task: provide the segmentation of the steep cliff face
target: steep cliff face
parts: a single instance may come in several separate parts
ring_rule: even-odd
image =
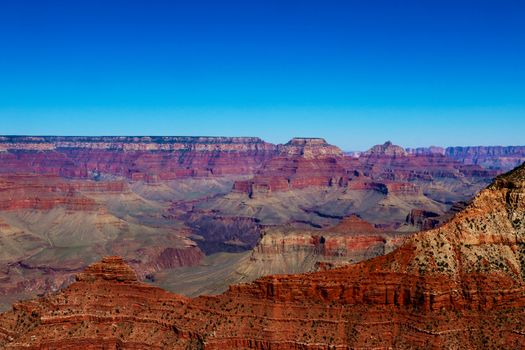
[[[62,207],[69,210],[82,211],[93,211],[100,207],[93,198],[85,195],[87,193],[103,193],[107,195],[120,195],[128,190],[126,182],[116,180],[100,182],[94,181],[73,181],[64,179],[54,175],[14,175],[0,175],[0,210],[4,210],[13,211],[22,209],[49,210],[58,207]]]
[[[251,174],[263,163],[277,154],[277,147],[258,138],[248,137],[99,137],[46,137],[2,136],[0,140],[0,163],[7,165],[0,172],[6,171],[10,173],[40,173],[83,178],[97,178],[105,174],[121,176],[136,181],[140,180],[152,182],[187,177],[200,177]]]
[[[251,197],[269,195],[273,192],[316,187],[338,186],[342,181],[347,181],[346,171],[341,163],[343,152],[338,148],[327,143],[324,139],[312,138],[295,138],[283,145],[279,145],[279,155],[269,161],[258,171],[253,179],[236,182],[233,187],[234,191],[246,193]]]
[[[420,230],[428,230],[437,227],[440,223],[440,215],[434,212],[417,209],[412,209],[410,213],[407,215],[406,222],[409,225],[416,227]]]
[[[358,262],[388,253],[399,246],[407,234],[386,231],[376,227],[355,215],[343,219],[340,223],[333,227],[315,230],[286,227],[272,227],[264,229],[260,239],[250,256],[250,261],[236,268],[237,273],[259,277],[270,274],[287,273],[296,273],[326,269]]]
[[[373,182],[382,184],[392,191],[419,193],[424,190],[427,184],[450,186],[456,186],[455,192],[461,191],[460,186],[469,187],[479,183],[486,185],[498,172],[494,170],[488,170],[474,164],[464,164],[439,152],[407,152],[401,147],[388,142],[374,147],[356,157],[344,155],[340,150],[320,139],[311,140],[295,139],[280,147],[281,151],[279,156],[269,161],[249,180],[236,182],[233,189],[238,192],[246,193],[251,197],[268,195],[274,192],[314,187],[328,188],[333,187],[355,187],[364,182]]]
[[[305,157],[287,158],[279,157],[271,160],[256,174],[254,178],[249,180],[236,182],[233,187],[233,191],[246,193],[250,198],[265,196],[270,196],[273,192],[286,191],[311,187],[327,187],[338,186],[348,182],[345,169],[339,163],[338,159],[330,157],[325,157],[313,159],[303,158]]]
[[[193,230],[195,240],[201,249],[207,254],[211,254],[219,252],[240,252],[252,249],[259,239],[261,231],[261,226],[256,218],[248,217],[241,217],[213,215],[211,212],[210,215],[198,215],[192,218],[187,219],[188,226]]]
[[[191,343],[191,334],[182,335],[177,328],[170,325],[171,310],[177,310],[187,301],[183,298],[138,282],[134,272],[121,258],[108,257],[86,269],[84,273],[78,275],[77,282],[73,284],[62,293],[48,296],[42,304],[30,302],[14,305],[15,314],[24,314],[19,320],[7,315],[0,327],[0,345],[4,348],[17,348],[24,347],[37,348],[45,343],[47,348],[76,349],[132,348],[136,349],[157,348],[164,348],[169,344],[176,348],[185,343]],[[180,335],[187,340],[176,341]]]
[[[479,165],[485,168],[492,169],[502,170],[504,171],[509,170],[521,164],[525,161],[525,146],[478,146],[474,147],[447,147],[444,154],[449,157],[457,160],[465,164],[472,164]]]
[[[36,300],[16,304],[11,311],[0,315],[0,344],[6,348],[36,349],[54,347],[66,348],[86,344],[88,348],[126,347],[138,349],[170,347],[177,349],[193,348],[214,349],[286,349],[415,348],[520,348],[525,346],[525,262],[525,165],[497,179],[449,222],[438,228],[415,235],[394,252],[365,262],[328,271],[297,275],[269,276],[251,283],[232,286],[229,291],[219,296],[186,299],[137,282],[121,260],[112,258],[95,265],[64,291]]]
[[[407,152],[401,147],[386,141],[385,144],[372,147],[369,151],[365,152],[358,158],[354,160],[359,170],[365,175],[377,180],[408,181],[427,181],[451,179],[459,180],[460,179],[474,181],[478,178],[490,179],[497,175],[497,171],[484,169],[480,166],[473,164],[464,164],[435,150],[423,152],[424,151]]]

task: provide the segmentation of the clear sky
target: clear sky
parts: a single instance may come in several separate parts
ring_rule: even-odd
[[[360,150],[389,139],[403,146],[525,144],[525,2],[500,0],[416,0],[317,0],[209,0],[136,1],[130,0],[5,0],[0,2],[0,134],[85,135],[202,135],[259,136],[270,142],[285,142],[293,136],[318,136],[347,150]]]

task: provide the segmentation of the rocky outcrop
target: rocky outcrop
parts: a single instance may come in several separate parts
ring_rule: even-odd
[[[76,280],[80,282],[93,282],[99,280],[109,281],[126,282],[128,283],[133,282],[138,282],[137,277],[134,271],[129,265],[125,263],[121,257],[115,256],[102,258],[101,262],[95,263],[86,268],[83,272],[77,275]]]
[[[431,211],[427,211],[419,209],[412,209],[410,213],[407,215],[406,222],[408,224],[416,227],[420,230],[428,230],[437,227],[440,223],[440,214]]]
[[[299,156],[307,159],[329,157],[341,157],[343,154],[342,150],[335,146],[328,144],[325,139],[319,138],[294,138],[287,143],[279,146],[279,155],[285,157],[295,157]]]
[[[11,311],[0,315],[0,344],[5,348],[39,349],[52,347],[69,348],[82,343],[91,348],[124,347],[139,349],[169,347],[177,349],[193,348],[214,349],[246,349],[407,348],[520,348],[525,346],[525,273],[525,165],[497,179],[449,222],[436,229],[423,232],[407,239],[400,248],[389,254],[361,263],[327,271],[298,275],[269,276],[251,283],[232,286],[229,291],[219,296],[186,299],[137,282],[118,259],[112,258],[90,268],[83,277],[63,291],[37,300],[17,303]]]
[[[343,153],[338,147],[328,144],[324,139],[316,138],[295,138],[283,145],[279,145],[279,155],[266,163],[255,175],[253,179],[234,182],[233,191],[247,193],[250,197],[268,195],[275,192],[314,187],[322,187],[339,186],[348,181],[347,170],[342,166]]]
[[[407,153],[418,155],[441,154],[458,161],[465,165],[477,165],[487,169],[495,170],[501,172],[507,171],[521,165],[525,160],[525,146],[465,146],[449,147],[445,148],[432,146],[433,147],[407,148]]]
[[[445,223],[454,217],[458,213],[465,209],[469,202],[459,202],[453,203],[449,210],[441,214],[430,211],[418,209],[412,209],[405,220],[405,224],[415,228],[419,231],[421,231],[433,229]]]
[[[273,192],[286,191],[296,189],[302,189],[310,187],[326,187],[339,186],[347,183],[348,179],[346,171],[341,165],[337,158],[327,157],[312,159],[302,157],[288,158],[279,157],[271,160],[257,173],[253,179],[234,182],[233,190],[237,192],[242,192],[247,194],[251,197],[269,195]]]
[[[362,233],[368,234],[377,233],[383,231],[370,223],[364,220],[357,215],[351,215],[344,218],[335,226],[329,229],[329,231],[334,232],[345,234],[353,234],[357,233],[364,234]]]
[[[179,239],[178,245],[169,247],[157,245],[148,246],[139,248],[136,253],[136,257],[130,256],[129,262],[139,276],[141,280],[150,279],[158,272],[163,270],[189,266],[193,266],[199,264],[205,255],[201,249],[195,243],[188,239]]]
[[[367,185],[378,184],[393,193],[416,195],[422,191],[422,184],[442,181],[446,183],[454,181],[461,186],[466,186],[470,183],[488,183],[498,172],[494,170],[488,170],[473,164],[463,164],[445,155],[437,150],[426,152],[407,152],[401,147],[388,142],[373,147],[357,157],[345,155],[338,149],[326,144],[322,139],[307,140],[301,139],[294,139],[282,147],[279,156],[270,160],[258,171],[252,179],[235,182],[233,188],[235,192],[246,193],[249,197],[266,196],[274,192],[287,191],[312,187],[329,188],[337,187],[360,188],[365,189]]]
[[[171,327],[164,313],[172,309],[178,309],[186,302],[185,298],[168,293],[158,288],[139,283],[133,271],[121,258],[115,257],[104,258],[100,263],[93,264],[77,277],[77,281],[65,290],[65,293],[46,297],[47,302],[40,305],[33,303],[21,303],[14,306],[15,312],[24,314],[22,322],[11,319],[3,319],[4,323],[0,326],[0,347],[5,348],[18,348],[22,346],[37,347],[40,342],[48,342],[47,348],[73,349],[78,348],[93,349],[126,347],[138,349],[152,348],[160,348],[167,345],[170,337],[173,347],[186,341],[174,341],[175,337],[192,338],[191,334],[182,335],[177,328]],[[41,327],[46,329],[52,333],[37,330]],[[28,335],[27,331],[37,333]],[[25,333],[24,339],[19,338]],[[155,306],[158,302],[160,307]]]
[[[360,155],[365,157],[374,156],[378,156],[399,157],[403,157],[408,155],[407,151],[403,148],[399,146],[395,145],[392,142],[388,141],[383,144],[374,146],[370,149],[362,154]]]
[[[453,179],[458,180],[466,179],[475,180],[479,178],[492,179],[499,172],[492,170],[488,170],[473,164],[464,164],[443,154],[439,150],[415,151],[406,152],[401,146],[393,145],[390,141],[382,145],[376,145],[353,161],[354,165],[362,175],[370,177],[375,180],[406,181],[433,181],[443,179]]]
[[[333,227],[325,229],[304,229],[285,227],[270,227],[263,230],[261,237],[251,254],[248,266],[238,267],[237,271],[246,271],[242,274],[258,277],[269,274],[284,273],[293,273],[315,271],[321,267],[325,269],[357,262],[383,255],[398,247],[406,236],[406,234],[391,232],[378,228],[355,215],[351,215],[342,219],[340,223]]]

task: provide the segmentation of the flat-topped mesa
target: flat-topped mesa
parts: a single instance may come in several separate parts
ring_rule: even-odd
[[[251,175],[264,163],[278,154],[278,147],[257,137],[197,137],[175,136],[122,136],[76,137],[54,136],[0,136],[0,172],[5,172],[7,168],[9,173],[26,174],[51,174],[71,178],[87,178],[104,175],[121,176],[136,181],[154,182],[192,177],[212,177],[238,175]]]
[[[189,149],[194,150],[213,150],[232,151],[261,149],[268,150],[275,150],[276,146],[272,144],[268,143],[257,137],[221,137],[199,136],[98,136],[94,137],[90,136],[0,136],[0,151],[15,150],[30,150],[47,151],[61,149],[86,149],[137,151],[173,151]]]
[[[402,147],[397,145],[392,144],[390,140],[381,145],[376,145],[367,151],[362,154],[362,156],[381,156],[400,157],[408,155],[407,151]]]
[[[437,146],[432,146],[428,147],[407,148],[406,149],[407,153],[411,154],[412,155],[422,156],[429,155],[445,155],[445,148]]]
[[[0,143],[4,144],[11,143],[56,143],[79,142],[96,143],[103,142],[112,143],[172,143],[263,143],[264,141],[258,137],[237,137],[215,136],[0,136]]]
[[[329,157],[338,157],[343,156],[342,150],[336,146],[328,144],[324,138],[294,138],[287,143],[279,146],[279,155],[287,157],[294,157],[298,156],[306,158]]]
[[[89,266],[81,273],[76,276],[76,281],[86,282],[107,281],[130,282],[137,282],[137,277],[135,272],[121,257],[115,256],[108,256],[110,257],[105,257],[100,261]]]

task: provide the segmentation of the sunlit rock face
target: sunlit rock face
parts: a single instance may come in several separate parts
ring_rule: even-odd
[[[488,169],[492,169],[508,171],[516,167],[525,162],[525,146],[480,146],[470,147],[450,147],[446,148],[445,153],[448,157],[455,159],[465,164],[473,164],[481,166]]]
[[[260,164],[273,157],[277,152],[277,147],[254,137],[76,137],[5,137],[0,137],[0,162],[6,165],[0,172],[45,173],[70,177],[97,178],[101,175],[115,175],[134,180],[153,181],[175,179],[185,177],[198,177],[219,176],[231,174],[251,174]]]
[[[136,272],[139,278],[184,293],[191,287],[191,295],[223,292],[232,282],[249,281],[269,273],[297,273],[327,269],[360,261],[390,252],[415,230],[437,227],[450,218],[450,210],[461,201],[467,201],[498,172],[475,164],[464,164],[439,152],[401,152],[400,147],[389,143],[377,146],[357,157],[346,156],[339,148],[317,138],[296,138],[280,146],[251,137],[41,137],[1,136],[0,141],[0,310],[7,310],[14,302],[62,289],[74,281],[74,276],[90,264],[108,255],[121,255]],[[380,231],[368,231],[354,222],[355,230],[336,232],[331,229],[354,215]],[[216,255],[228,269],[214,271]],[[177,275],[184,270],[189,282],[178,283]]]
[[[247,284],[235,285],[222,295],[189,299],[138,282],[129,267],[119,258],[111,257],[91,266],[66,289],[40,299],[18,303],[9,311],[0,316],[0,343],[4,348],[37,349],[54,347],[69,348],[82,344],[87,348],[122,347],[141,349],[153,348],[260,349],[389,348],[520,348],[525,346],[525,273],[525,165],[512,172],[499,177],[487,188],[479,193],[468,206],[439,228],[416,234],[391,253],[368,261],[327,271],[305,274],[268,276]],[[351,220],[345,224],[371,229],[368,225]]]

